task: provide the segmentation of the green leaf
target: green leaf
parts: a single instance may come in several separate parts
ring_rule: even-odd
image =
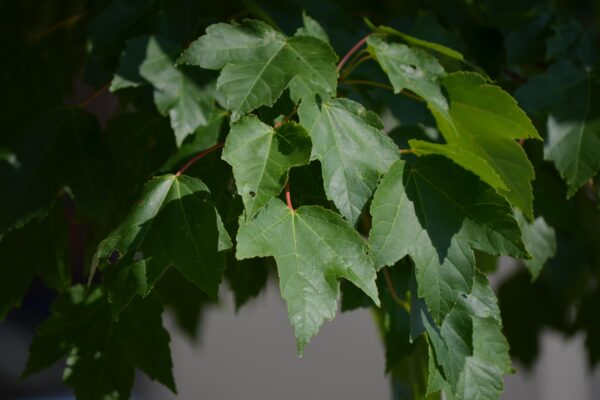
[[[32,221],[23,227],[13,230],[0,239],[0,293],[0,322],[13,307],[18,307],[35,277],[40,276],[46,285],[61,292],[70,286],[67,222],[62,208],[59,203],[54,205],[43,220]]]
[[[128,41],[127,46],[121,54],[119,66],[111,83],[110,90],[114,92],[125,88],[138,86],[144,84],[150,84],[154,89],[154,101],[158,110],[162,115],[169,116],[178,146],[199,127],[209,124],[210,115],[214,108],[214,98],[208,85],[202,82],[202,76],[195,70],[185,66],[174,67],[176,56],[180,53],[180,49],[165,38],[160,36],[145,35]]]
[[[547,116],[547,135],[544,151],[544,158],[553,162],[568,186],[568,196],[570,197],[600,170],[600,84],[597,76],[592,73],[574,65],[569,61],[565,60],[551,66],[544,74],[531,79],[515,93],[528,112]]]
[[[536,280],[546,262],[556,254],[557,248],[555,229],[548,225],[543,217],[536,218],[531,224],[518,210],[515,215],[521,229],[523,237],[523,242],[528,252],[532,258],[524,261],[525,265],[531,274],[532,280]]]
[[[235,120],[261,106],[272,106],[288,86],[291,96],[296,102],[304,97],[318,94],[323,100],[334,96],[337,86],[336,55],[327,43],[310,36],[299,36],[288,38],[263,22],[250,20],[246,20],[241,25],[220,23],[209,26],[205,35],[196,40],[181,56],[179,62],[200,66],[207,69],[222,70],[217,82],[217,88],[223,95],[227,108],[232,111],[232,119]]]
[[[326,32],[320,24],[314,19],[305,12],[303,12],[302,17],[304,26],[297,29],[294,36],[308,36],[316,38],[321,40],[327,43],[331,43]]]
[[[105,239],[99,245],[96,256],[102,269],[103,277],[115,318],[136,295],[145,296],[150,292],[158,279],[170,266],[174,266],[184,276],[203,290],[212,298],[216,298],[224,264],[225,255],[221,252],[231,246],[231,242],[214,207],[210,202],[210,191],[200,180],[183,175],[165,175],[151,179],[144,187],[140,199],[120,225]]]
[[[310,161],[311,147],[310,137],[302,126],[293,122],[287,122],[275,129],[263,123],[256,116],[246,116],[231,125],[231,130],[227,138],[223,151],[222,159],[232,166],[238,192],[242,198],[248,219],[252,217],[273,197],[278,195],[283,188],[288,177],[288,171],[295,166],[307,165]]]
[[[441,80],[449,98],[450,108],[448,113],[443,112],[434,107],[430,108],[445,139],[448,144],[436,144],[413,140],[410,144],[417,154],[441,154],[474,173],[491,186],[512,204],[522,210],[529,219],[533,219],[532,193],[531,182],[534,178],[534,171],[524,151],[515,139],[530,138],[541,139],[528,117],[518,106],[515,100],[507,93],[498,87],[487,83],[483,77],[474,73],[459,72],[450,74]]]
[[[462,295],[471,293],[475,270],[473,248],[493,254],[517,255],[525,258],[526,252],[521,240],[521,232],[509,205],[489,187],[474,176],[446,159],[438,156],[421,157],[414,165],[408,165],[403,161],[396,162],[382,180],[375,193],[371,207],[372,227],[369,238],[371,253],[377,268],[393,264],[408,254],[416,265],[416,277],[419,288],[419,296],[424,298],[434,319],[440,322]]]
[[[376,59],[388,76],[394,88],[394,93],[400,93],[403,89],[408,89],[419,95],[428,101],[431,106],[446,111],[448,110],[448,103],[442,92],[439,80],[445,73],[444,69],[437,59],[421,49],[413,48],[403,44],[386,42],[382,35],[370,35],[368,41],[369,50]]]
[[[14,153],[16,160],[12,163],[0,162],[0,192],[10,194],[0,198],[0,235],[15,225],[25,222],[32,217],[45,211],[62,188],[68,187],[80,209],[85,213],[98,219],[102,219],[107,209],[112,168],[105,144],[95,117],[86,111],[75,108],[59,108],[44,113],[12,134],[8,146]]]
[[[503,389],[502,375],[511,372],[511,365],[507,342],[502,333],[501,322],[495,297],[486,279],[482,274],[478,274],[474,282],[473,293],[461,299],[461,303],[457,303],[446,317],[439,328],[425,314],[421,314],[428,334],[435,358],[435,363],[429,363],[431,382],[432,386],[428,392],[432,392],[443,389],[449,398],[466,399],[498,399]],[[471,298],[477,296],[476,300]]]
[[[340,216],[331,211],[315,206],[303,206],[294,211],[286,207],[284,203],[277,199],[272,199],[258,214],[254,220],[244,223],[241,216],[237,240],[236,258],[240,259],[271,256],[275,257],[279,274],[281,295],[287,301],[289,318],[297,339],[298,352],[302,354],[305,346],[311,337],[317,333],[324,320],[331,320],[335,316],[339,294],[339,285],[337,278],[347,279],[361,289],[379,305],[377,289],[375,282],[376,275],[364,241]]]
[[[314,100],[304,100],[299,107],[300,122],[309,132],[313,143],[312,158],[320,159],[326,195],[333,201],[345,218],[354,225],[372,194],[380,178],[399,157],[397,148],[391,139],[384,134],[382,122],[377,115],[365,109],[362,105],[348,99],[337,98],[319,106]]]
[[[30,353],[23,376],[26,377],[36,373],[67,357],[67,363],[63,377],[66,384],[74,388],[76,397],[80,399],[129,399],[134,380],[134,367],[140,368],[152,379],[158,380],[175,392],[175,385],[171,371],[172,366],[169,346],[170,336],[162,326],[162,306],[155,296],[135,300],[124,312],[119,322],[114,322],[111,317],[109,304],[101,290],[95,289],[87,296],[85,287],[78,285],[57,298],[52,306],[52,312],[49,318],[41,324],[29,349]]]
[[[376,26],[367,19],[366,22],[369,27],[374,31],[378,33],[394,36],[404,41],[410,45],[419,47],[439,53],[451,58],[461,61],[464,61],[464,56],[459,52],[446,46],[420,39],[402,32],[390,27],[381,25],[380,26]]]

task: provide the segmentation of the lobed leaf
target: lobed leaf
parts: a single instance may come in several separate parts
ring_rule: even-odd
[[[199,127],[208,125],[214,106],[214,98],[209,87],[195,70],[185,67],[176,67],[174,63],[180,49],[163,36],[145,35],[136,38],[130,39],[120,58],[119,66],[111,83],[110,90],[114,92],[123,89],[148,84],[152,85],[154,92],[154,102],[160,114],[169,116],[178,146]]]
[[[274,256],[277,264],[281,294],[287,303],[289,316],[297,341],[298,352],[302,354],[305,346],[311,337],[317,333],[324,320],[332,320],[335,315],[339,293],[338,277],[347,279],[366,293],[375,303],[379,305],[378,292],[375,283],[376,276],[372,261],[367,254],[367,246],[363,239],[337,214],[317,206],[303,206],[295,210],[288,209],[279,199],[272,199],[257,215],[255,219],[244,222],[244,218],[240,217],[240,226],[237,236],[236,258],[241,259]]]
[[[421,157],[415,164],[407,164],[401,160],[396,162],[382,180],[376,191],[371,205],[372,227],[369,237],[371,253],[377,268],[393,264],[408,254],[415,264],[420,297],[424,298],[428,308],[436,322],[441,322],[450,311],[462,295],[471,293],[475,271],[475,260],[472,248],[490,253],[526,257],[527,253],[521,239],[521,232],[509,205],[488,186],[471,174],[444,158],[437,156]]]
[[[518,106],[515,100],[507,93],[498,87],[487,83],[483,77],[474,73],[459,72],[449,74],[442,79],[442,84],[447,93],[450,106],[449,111],[445,112],[430,104],[430,109],[447,144],[436,144],[413,140],[409,142],[417,154],[441,154],[474,173],[491,186],[512,204],[522,210],[528,219],[533,219],[533,199],[531,182],[534,178],[534,172],[526,154],[515,139],[529,138],[541,139],[528,117]]]
[[[334,96],[337,86],[336,55],[327,43],[312,36],[297,36],[288,38],[268,25],[259,21],[247,20],[240,24],[214,24],[207,28],[206,34],[194,42],[180,57],[179,62],[198,66],[208,69],[222,70],[217,81],[217,88],[223,96],[227,109],[232,110],[232,119],[235,120],[261,106],[272,106],[288,87],[292,98],[296,103],[302,98],[316,94],[325,99]]]
[[[114,316],[118,317],[120,313],[137,295],[146,296],[169,267],[173,266],[184,276],[204,291],[212,298],[216,298],[224,267],[225,255],[222,251],[231,247],[231,242],[214,207],[211,203],[209,190],[200,180],[183,175],[164,175],[153,179],[144,186],[140,199],[120,225],[105,239],[99,244],[96,256],[102,269],[104,284],[107,288]]]
[[[300,122],[310,133],[313,145],[312,156],[321,162],[325,191],[329,199],[333,201],[345,218],[354,226],[377,184],[379,179],[399,157],[398,149],[393,142],[383,131],[383,124],[377,115],[367,110],[360,104],[348,99],[337,98],[319,105],[313,100],[305,99],[299,107]]]
[[[310,159],[311,147],[310,137],[302,126],[293,122],[287,122],[277,128],[273,128],[263,123],[256,116],[247,116],[233,123],[224,147],[222,158],[232,166],[238,192],[241,196],[244,203],[247,217],[251,218],[273,197],[278,195],[283,188],[288,177],[288,171],[295,166],[307,165]]]
[[[151,378],[159,381],[175,392],[175,385],[171,370],[172,366],[169,345],[169,334],[162,326],[162,306],[156,297],[150,296],[145,299],[136,299],[124,312],[119,322],[112,321],[109,305],[104,294],[97,288],[88,294],[85,287],[77,285],[57,298],[53,303],[50,317],[41,324],[29,348],[30,353],[23,377],[35,374],[67,356],[67,362],[63,377],[66,384],[73,387],[77,398],[86,400],[103,399],[128,399],[134,382],[135,367],[139,368]]]

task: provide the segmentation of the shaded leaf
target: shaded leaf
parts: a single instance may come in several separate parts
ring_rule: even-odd
[[[421,313],[435,357],[435,363],[429,362],[431,384],[430,393],[442,389],[449,398],[465,399],[498,399],[503,389],[503,375],[511,371],[511,364],[508,352],[508,343],[502,334],[502,326],[495,297],[485,277],[479,273],[474,282],[473,293],[463,298],[461,302],[456,304],[439,327],[425,313]],[[471,299],[476,295],[478,299]]]
[[[154,101],[159,112],[163,115],[169,116],[178,146],[200,126],[207,125],[214,106],[214,98],[208,85],[202,80],[202,76],[195,70],[185,66],[179,67],[174,66],[176,56],[180,53],[180,49],[163,37],[147,35],[128,40],[126,47],[121,55],[119,66],[111,83],[110,90],[114,92],[125,88],[138,86],[144,84],[150,84],[154,89]]]
[[[41,277],[46,285],[59,291],[66,290],[70,285],[70,275],[68,259],[68,245],[67,222],[62,209],[59,205],[55,204],[44,219],[30,222],[23,227],[15,229],[0,239],[0,322],[11,309],[20,305],[35,276]]]
[[[547,224],[543,217],[536,218],[533,223],[529,223],[520,212],[516,211],[516,218],[520,225],[523,236],[523,241],[528,253],[532,256],[531,260],[525,260],[525,265],[531,274],[533,280],[537,279],[540,272],[545,263],[556,254],[557,247],[555,231],[552,227]]]
[[[215,109],[207,125],[198,127],[192,134],[187,137],[176,152],[172,154],[164,164],[162,170],[166,172],[188,160],[193,156],[217,144],[228,112],[219,109]]]
[[[102,13],[92,20],[88,28],[88,52],[95,54],[101,54],[109,52],[116,48],[133,32],[137,29],[136,25],[141,24],[144,18],[153,8],[156,2],[153,0],[114,0]]]
[[[101,290],[95,289],[88,296],[86,287],[78,285],[56,299],[52,306],[52,312],[49,318],[41,324],[30,347],[30,354],[23,376],[27,377],[48,367],[67,356],[67,363],[63,377],[66,384],[74,388],[77,399],[129,399],[134,380],[134,367],[140,368],[152,379],[156,379],[175,392],[175,386],[171,370],[172,366],[169,345],[170,338],[166,330],[162,327],[162,306],[154,296],[133,301],[123,314],[120,322],[114,322],[111,317],[109,304]]]
[[[516,96],[530,113],[547,116],[547,135],[544,151],[544,158],[553,162],[568,186],[568,197],[572,195],[600,170],[600,84],[596,76],[582,68],[576,66],[566,60],[553,65],[542,75],[532,78],[516,92]]]
[[[397,161],[383,178],[375,194],[371,207],[373,219],[369,240],[372,256],[377,268],[393,264],[408,254],[416,265],[416,277],[419,289],[419,296],[424,298],[434,319],[440,323],[462,295],[471,293],[475,270],[475,260],[472,248],[495,254],[515,255],[525,257],[526,252],[521,240],[521,232],[509,205],[490,188],[471,174],[442,157],[421,157],[414,165],[408,165],[403,161]]]
[[[61,189],[65,187],[69,188],[79,208],[89,215],[102,219],[107,208],[107,196],[112,168],[96,118],[91,114],[78,108],[58,108],[44,113],[33,121],[28,123],[12,135],[9,147],[14,153],[15,159],[13,163],[0,162],[0,191],[11,194],[0,199],[0,235],[16,224],[23,223],[33,216],[44,212]]]
[[[216,298],[224,264],[225,255],[221,251],[231,247],[231,242],[214,207],[210,202],[210,191],[200,180],[183,175],[165,175],[151,179],[144,187],[140,199],[120,225],[105,239],[100,243],[96,255],[100,264],[115,318],[136,295],[145,296],[150,292],[158,279],[169,266],[174,266],[188,279],[194,283],[211,297]]]

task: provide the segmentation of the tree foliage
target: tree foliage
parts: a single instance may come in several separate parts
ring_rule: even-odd
[[[396,398],[498,399],[513,358],[530,365],[537,353],[537,335],[545,325],[571,333],[585,331],[591,366],[600,359],[597,317],[600,258],[600,90],[598,24],[600,8],[592,1],[440,1],[366,2],[339,0],[326,2],[232,1],[219,4],[181,0],[48,1],[42,5],[33,1],[1,2],[3,108],[0,141],[0,319],[19,306],[37,278],[57,293],[47,320],[38,327],[24,377],[67,358],[64,380],[80,399],[125,399],[131,395],[135,368],[175,391],[168,335],[160,319],[165,308],[173,310],[182,329],[195,338],[202,307],[218,300],[227,279],[238,308],[261,292],[270,273],[277,276],[300,352],[338,310],[372,307],[386,348],[386,366]],[[512,256],[526,268],[500,284],[498,301],[486,275],[494,271],[496,256]],[[97,107],[101,98],[117,103],[109,116]],[[82,99],[80,87],[91,87],[92,95]],[[88,233],[76,241],[78,225]]]

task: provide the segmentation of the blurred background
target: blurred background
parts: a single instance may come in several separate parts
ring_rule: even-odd
[[[391,392],[384,370],[384,349],[370,312],[364,309],[338,314],[332,322],[326,323],[307,348],[303,358],[297,358],[294,338],[288,321],[286,309],[275,281],[271,279],[263,294],[236,313],[233,298],[225,284],[221,289],[222,303],[208,308],[203,314],[197,339],[193,340],[177,328],[172,314],[166,313],[165,324],[171,333],[174,374],[178,390],[178,397],[161,385],[151,381],[142,374],[138,374],[134,394],[136,399],[160,400],[225,399],[273,400],[277,399],[298,400],[325,398],[332,400],[391,399]],[[507,377],[503,399],[518,400],[591,400],[600,398],[600,367],[589,371],[583,335],[566,337],[561,333],[547,329],[540,336],[540,355],[529,370],[517,361],[513,366],[519,373]],[[62,364],[22,382],[18,379],[27,359],[27,348],[33,336],[33,322],[43,308],[43,299],[31,295],[21,310],[12,313],[8,320],[0,324],[0,400],[50,400],[75,399],[61,381]],[[492,280],[495,288],[522,268],[510,259],[501,259],[499,268]]]

